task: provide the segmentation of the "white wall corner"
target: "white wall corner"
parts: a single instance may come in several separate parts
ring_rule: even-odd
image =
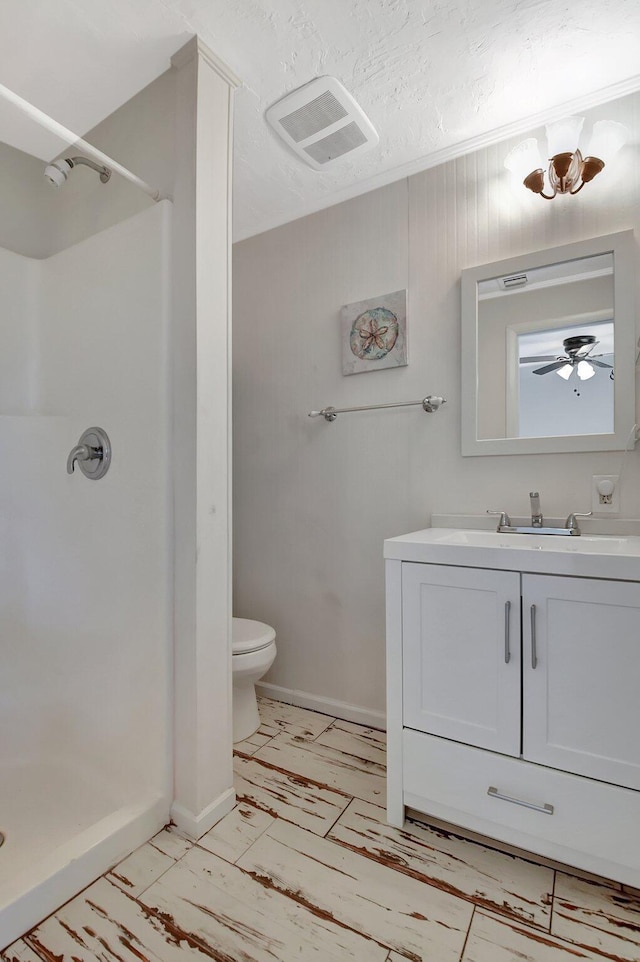
[[[232,807],[231,660],[230,635],[231,613],[230,569],[229,422],[229,259],[230,236],[228,216],[230,181],[231,78],[215,63],[195,37],[171,63],[178,68],[176,138],[180,158],[175,194],[177,232],[174,238],[174,442],[176,570],[175,689],[175,778],[173,816],[180,828],[192,837],[199,837]]]
[[[219,821],[235,807],[235,790],[231,788],[224,792],[204,809],[196,814],[175,801],[171,808],[171,819],[181,833],[196,842]]]
[[[189,41],[172,56],[170,64],[178,70],[196,58],[206,61],[208,65],[234,89],[242,85],[242,81],[237,76],[207,45],[203,43],[198,35],[194,35]]]

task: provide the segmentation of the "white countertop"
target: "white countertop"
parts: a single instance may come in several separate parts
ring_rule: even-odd
[[[640,581],[640,536],[615,534],[609,535],[583,534],[577,537],[538,534],[532,535],[505,533],[470,528],[448,527],[433,527],[389,539],[384,542],[384,558],[405,561],[474,567],[621,580]]]

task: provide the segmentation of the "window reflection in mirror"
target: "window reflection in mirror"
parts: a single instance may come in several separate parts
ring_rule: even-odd
[[[532,438],[610,434],[614,429],[614,307],[613,254],[607,253],[544,266],[479,281],[477,287],[478,361],[477,426],[479,439]]]

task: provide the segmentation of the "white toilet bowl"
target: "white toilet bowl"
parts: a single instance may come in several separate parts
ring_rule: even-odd
[[[246,739],[258,729],[260,724],[255,689],[255,684],[270,668],[276,656],[275,630],[269,626],[257,621],[234,617],[232,623],[233,723],[233,743]]]

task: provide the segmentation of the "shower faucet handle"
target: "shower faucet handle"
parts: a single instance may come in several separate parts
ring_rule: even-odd
[[[111,462],[111,446],[108,436],[102,428],[93,427],[85,431],[80,438],[78,443],[70,452],[67,461],[67,474],[73,474],[77,462],[84,476],[92,480],[99,480],[106,474]]]
[[[67,474],[73,474],[76,462],[89,460],[98,457],[102,457],[102,453],[90,448],[85,444],[80,444],[73,448],[68,457],[67,462]]]

